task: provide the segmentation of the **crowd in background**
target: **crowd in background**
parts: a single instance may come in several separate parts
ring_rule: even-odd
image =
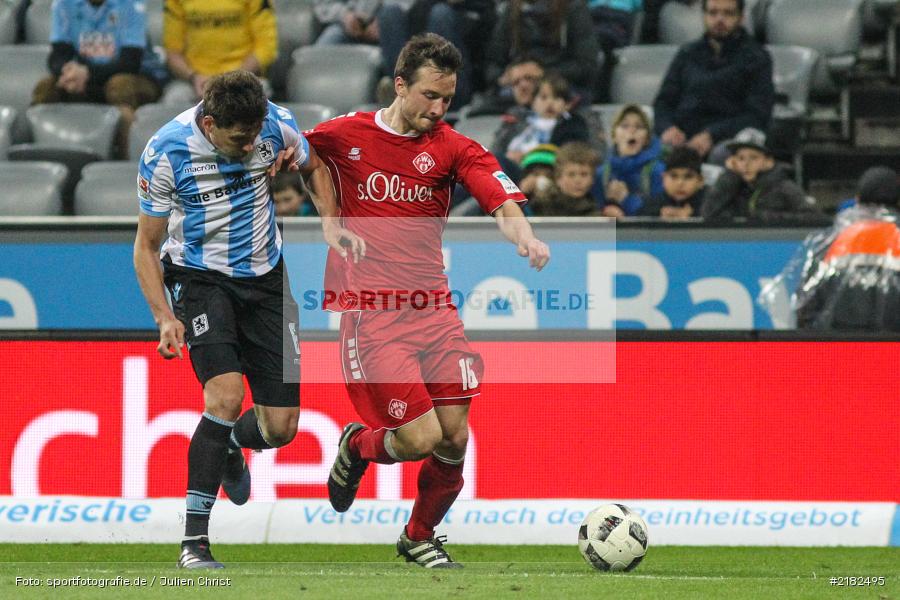
[[[384,60],[380,100],[390,100],[394,61],[408,38],[424,30],[439,33],[461,48],[465,64],[459,78],[454,110],[464,109],[467,114],[504,114],[491,149],[531,201],[528,209],[532,215],[732,219],[740,216],[768,221],[795,220],[817,215],[815,203],[795,182],[766,139],[775,101],[771,56],[743,26],[744,0],[667,0],[702,5],[705,35],[680,47],[660,87],[650,114],[637,104],[624,105],[605,132],[591,104],[607,101],[616,49],[636,42],[655,42],[659,12],[664,0],[439,0],[313,0],[314,13],[321,27],[315,45],[377,44]],[[161,100],[173,103],[197,101],[209,76],[239,68],[264,77],[278,54],[276,17],[269,0],[165,0],[161,57],[148,42],[145,5],[139,0],[58,0],[53,3],[49,76],[35,87],[32,102],[101,101],[121,108],[123,136],[140,105]],[[299,202],[285,202],[280,214],[308,214],[311,205],[301,184],[286,182],[279,190],[299,196]],[[715,182],[704,179],[704,162],[724,169]],[[454,214],[468,214],[467,193],[460,189]]]

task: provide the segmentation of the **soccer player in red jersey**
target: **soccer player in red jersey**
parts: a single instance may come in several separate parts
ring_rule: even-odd
[[[389,107],[373,113],[353,113],[327,121],[304,134],[327,165],[339,197],[343,225],[366,240],[366,257],[355,264],[330,249],[326,271],[325,309],[343,311],[340,330],[343,372],[350,398],[365,424],[351,423],[344,428],[337,457],[328,480],[329,498],[335,511],[348,511],[369,462],[423,461],[418,480],[418,492],[410,518],[397,543],[398,554],[425,568],[457,568],[434,531],[462,489],[470,401],[481,392],[482,360],[468,343],[444,273],[441,238],[454,184],[461,181],[533,268],[542,269],[550,258],[548,246],[535,237],[518,204],[527,200],[484,147],[457,132],[442,121],[455,92],[461,54],[450,42],[434,33],[410,39],[397,60],[394,82],[397,97]]]

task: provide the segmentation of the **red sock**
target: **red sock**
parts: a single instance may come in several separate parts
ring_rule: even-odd
[[[418,479],[418,492],[406,531],[408,537],[413,540],[422,541],[429,539],[434,536],[434,529],[441,521],[457,497],[463,486],[463,463],[455,464],[448,464],[431,456],[424,460]]]
[[[381,464],[392,464],[397,462],[387,451],[385,447],[385,436],[391,430],[381,429],[374,431],[367,427],[352,437],[349,444],[351,450],[359,455],[362,459]]]

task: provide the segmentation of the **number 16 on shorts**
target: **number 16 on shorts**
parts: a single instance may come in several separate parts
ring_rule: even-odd
[[[473,358],[460,358],[458,362],[461,376],[463,391],[472,390],[477,388],[479,384],[476,374],[473,368]]]

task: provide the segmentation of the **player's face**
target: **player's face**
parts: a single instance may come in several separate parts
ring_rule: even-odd
[[[706,8],[704,12],[704,23],[707,34],[712,38],[718,40],[722,40],[728,37],[737,30],[741,23],[742,19],[742,15],[739,9],[737,0],[707,0]]]
[[[254,148],[254,143],[262,128],[262,123],[254,124],[238,124],[229,128],[219,128],[211,117],[205,115],[203,119],[204,129],[210,141],[220,153],[230,158],[245,158]]]
[[[438,121],[442,119],[448,110],[456,89],[457,78],[455,73],[449,74],[426,65],[419,68],[416,73],[415,82],[409,85],[402,81],[398,88],[398,95],[401,100],[400,106],[401,114],[412,130],[421,133],[429,132]]]

